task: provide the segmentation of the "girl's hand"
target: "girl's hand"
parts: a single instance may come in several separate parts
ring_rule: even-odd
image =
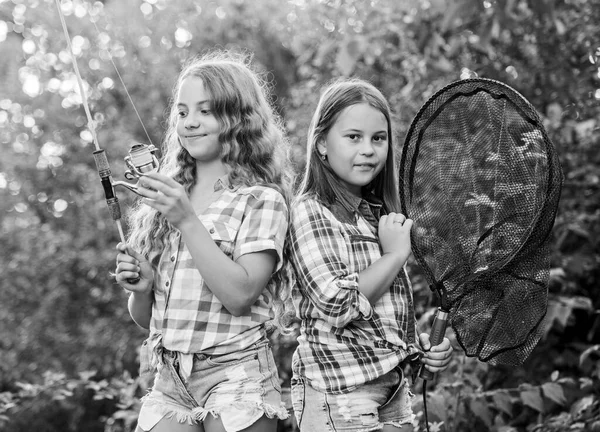
[[[139,181],[137,192],[143,197],[143,202],[157,210],[173,225],[179,229],[185,221],[196,219],[195,213],[184,187],[171,178],[159,173],[151,172],[141,177]]]
[[[447,368],[451,360],[453,349],[448,338],[444,338],[442,342],[438,345],[431,347],[428,333],[423,333],[419,335],[419,342],[422,348],[425,352],[424,356],[421,358],[421,362],[424,364],[426,369],[433,373],[440,372]]]
[[[120,252],[117,256],[116,261],[116,281],[120,286],[129,291],[139,293],[149,293],[153,286],[153,271],[150,263],[140,254],[128,248],[126,244],[119,242],[116,247]],[[136,279],[140,279],[134,284],[129,283],[128,280]]]
[[[411,219],[407,219],[403,214],[391,213],[380,218],[378,230],[379,238],[383,254],[394,254],[403,266],[410,255],[411,251],[410,233],[413,222]]]

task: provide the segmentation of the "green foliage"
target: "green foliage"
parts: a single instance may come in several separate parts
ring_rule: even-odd
[[[67,378],[65,374],[48,372],[43,373],[43,381],[39,384],[31,384],[17,383],[17,391],[0,393],[0,428],[7,432],[33,430],[46,432],[63,431],[94,431],[101,432],[132,431],[135,427],[139,410],[139,399],[146,391],[140,387],[139,379],[134,381],[128,373],[108,379],[99,379],[96,372],[85,371],[79,373],[77,377]]]
[[[292,142],[294,165],[302,170],[307,128],[323,83],[340,76],[359,76],[373,81],[389,99],[395,114],[398,148],[413,117],[428,97],[449,82],[474,74],[503,81],[518,90],[539,110],[559,154],[566,178],[552,240],[553,253],[549,303],[544,337],[521,368],[493,367],[466,357],[457,350],[450,368],[428,384],[428,411],[432,431],[540,431],[599,430],[600,341],[597,286],[600,280],[600,187],[599,118],[600,8],[591,0],[434,0],[419,2],[404,0],[242,0],[169,2],[162,0],[136,2],[75,0],[62,2],[98,135],[98,144],[108,153],[114,179],[123,179],[123,159],[132,141],[160,143],[174,78],[183,59],[216,46],[248,52],[270,81]],[[145,334],[127,316],[125,294],[111,281],[118,232],[108,213],[91,154],[94,148],[55,4],[52,0],[0,0],[0,144],[3,150],[0,162],[0,294],[0,429],[11,431],[127,431],[132,430],[141,396],[149,385],[137,376],[137,349]],[[409,262],[420,326],[426,329],[435,301],[417,264]],[[294,337],[279,337],[272,340],[283,383],[288,386]],[[415,409],[423,431],[422,383],[416,382]],[[124,213],[134,197],[118,189]],[[293,431],[293,421],[281,422],[280,430]],[[143,122],[138,121],[130,96]]]
[[[588,431],[597,430],[600,425],[600,404],[599,345],[592,345],[580,354],[578,364],[569,365],[575,369],[574,374],[563,374],[557,370],[553,370],[548,377],[536,376],[537,383],[519,382],[514,385],[488,389],[490,377],[495,373],[490,367],[471,358],[460,357],[439,380],[435,388],[427,393],[428,419],[432,430],[447,431],[468,431],[487,430],[495,432],[515,432],[521,430],[544,431]],[[415,410],[420,412],[420,424],[424,424],[423,403],[420,399],[414,406]]]

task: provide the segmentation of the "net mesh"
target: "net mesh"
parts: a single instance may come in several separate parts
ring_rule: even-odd
[[[556,152],[536,111],[527,100],[509,86],[493,80],[479,78],[458,81],[440,90],[425,103],[413,121],[404,143],[400,165],[400,196],[404,213],[414,221],[412,243],[414,256],[423,269],[428,282],[439,291],[443,308],[449,312],[449,320],[466,355],[494,364],[520,365],[525,360],[539,340],[547,307],[547,291],[549,275],[549,235],[553,226],[562,184],[562,173]]]

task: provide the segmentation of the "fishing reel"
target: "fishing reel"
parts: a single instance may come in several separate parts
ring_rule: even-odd
[[[152,145],[141,144],[137,143],[132,146],[129,151],[129,155],[124,158],[125,163],[128,169],[123,176],[129,180],[139,180],[140,177],[147,173],[157,171],[159,164],[159,162],[154,153],[157,151],[156,147]],[[122,186],[137,194],[138,185],[122,181],[115,181],[112,186]]]

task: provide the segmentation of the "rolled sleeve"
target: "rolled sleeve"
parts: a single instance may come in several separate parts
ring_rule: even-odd
[[[249,191],[245,214],[237,235],[232,259],[237,260],[240,256],[250,253],[261,252],[267,250],[274,250],[277,255],[277,265],[275,271],[281,268],[283,261],[283,249],[288,226],[288,208],[284,198],[280,193],[273,189],[264,187],[257,187]]]
[[[346,239],[343,235],[338,222],[328,210],[315,201],[308,199],[299,203],[292,208],[292,222],[290,232],[292,262],[295,268],[298,279],[298,288],[303,296],[308,300],[309,306],[306,311],[299,311],[308,315],[315,312],[333,327],[341,328],[358,319],[369,319],[372,315],[372,307],[368,300],[358,289],[359,274],[348,270],[349,253]]]

